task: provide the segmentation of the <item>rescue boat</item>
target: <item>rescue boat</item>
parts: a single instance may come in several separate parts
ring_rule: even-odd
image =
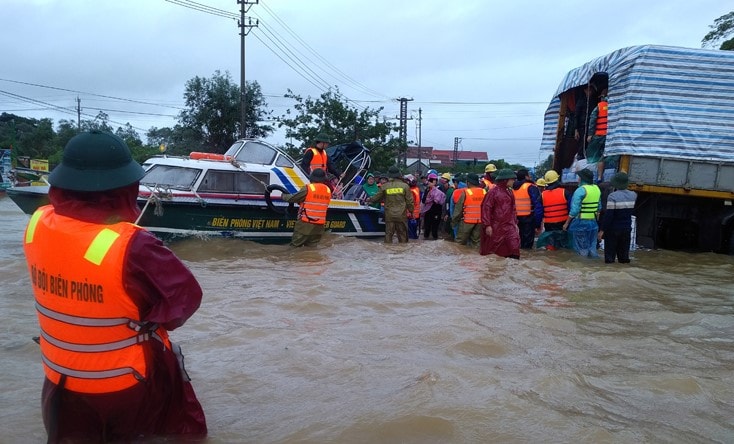
[[[281,243],[290,241],[296,219],[297,207],[280,199],[283,193],[294,194],[309,182],[306,174],[295,161],[282,150],[262,140],[242,139],[236,141],[224,154],[192,153],[188,156],[157,155],[144,162],[145,176],[141,179],[138,200],[142,213],[137,223],[165,240],[190,237],[231,237],[263,242]],[[384,237],[385,226],[382,212],[357,200],[361,186],[354,181],[370,167],[369,150],[358,142],[330,147],[328,153],[347,173],[344,181],[334,183],[334,194],[327,213],[326,231],[339,235],[366,238]],[[48,202],[47,187],[16,187],[8,190],[8,195],[24,212],[31,214],[40,206]]]

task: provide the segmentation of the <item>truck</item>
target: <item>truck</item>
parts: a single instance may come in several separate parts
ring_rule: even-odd
[[[607,91],[608,115],[603,186],[609,187],[607,180],[617,171],[625,171],[629,177],[629,188],[638,193],[635,209],[637,238],[632,241],[642,248],[711,252],[734,254],[734,122],[734,51],[698,49],[653,45],[624,47],[567,72],[545,112],[541,153],[552,153],[553,169],[569,183],[575,176],[574,171],[586,147],[583,137],[577,138],[578,121],[588,122],[588,115],[603,90]],[[587,94],[589,104],[584,112],[581,105]]]

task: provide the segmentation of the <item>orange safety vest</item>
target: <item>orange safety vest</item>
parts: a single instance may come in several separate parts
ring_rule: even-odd
[[[421,206],[420,193],[420,189],[416,186],[417,187],[412,187],[410,188],[413,195],[414,201],[413,218],[417,220],[418,219],[420,218],[420,210]]]
[[[604,136],[607,134],[608,118],[608,102],[606,100],[598,102],[598,112],[596,124],[595,136]]]
[[[126,252],[132,236],[142,228],[127,222],[105,225],[85,222],[56,214],[51,205],[40,207],[33,215],[25,231],[24,247],[36,302],[37,314],[41,331],[40,346],[45,375],[49,380],[58,385],[64,375],[63,387],[68,390],[87,394],[116,392],[130,387],[146,379],[148,374],[147,352],[142,344],[154,338],[170,349],[171,344],[164,328],[141,320],[138,307],[125,289],[123,281],[123,268]]]
[[[310,165],[310,171],[313,172],[317,168],[321,168],[325,172],[327,172],[328,154],[327,156],[326,150],[320,150],[316,148],[312,147],[307,150],[311,150],[313,154]]]
[[[467,188],[465,192],[465,197],[463,209],[463,220],[465,224],[476,224],[481,222],[481,204],[487,191],[482,188]]]
[[[542,198],[544,209],[544,223],[554,223],[565,222],[568,217],[568,203],[565,194],[565,190],[559,187],[551,190],[546,190],[542,192]]]
[[[307,186],[307,192],[304,202],[300,205],[299,216],[301,221],[313,224],[321,225],[325,225],[328,207],[331,200],[331,191],[328,186],[322,183],[312,183]]]
[[[521,185],[519,189],[513,190],[516,206],[516,215],[520,217],[523,216],[528,216],[532,213],[532,208],[531,199],[529,195],[528,189],[531,185],[531,182],[526,182]]]
[[[452,200],[455,206],[457,204],[461,196],[465,193],[468,188],[457,188],[452,194]]]

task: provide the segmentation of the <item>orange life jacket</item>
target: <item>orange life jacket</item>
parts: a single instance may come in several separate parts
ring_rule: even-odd
[[[606,100],[598,102],[598,112],[596,124],[596,128],[595,135],[600,136],[604,136],[607,134],[608,118],[608,102]]]
[[[542,198],[544,209],[544,223],[554,223],[565,222],[568,217],[568,203],[566,199],[564,188],[559,187],[551,190],[546,190],[542,192]]]
[[[532,208],[531,199],[528,190],[531,185],[531,182],[524,182],[519,189],[513,189],[513,193],[515,198],[516,208],[516,212],[517,216],[528,216],[532,213]]]
[[[457,204],[461,196],[465,193],[468,188],[457,188],[452,194],[452,200],[455,206]]]
[[[312,151],[313,155],[310,165],[310,171],[313,172],[317,168],[321,168],[325,172],[327,172],[328,154],[327,156],[326,150],[320,150],[316,148],[313,147],[306,149]]]
[[[465,192],[465,198],[463,208],[463,220],[465,224],[476,224],[481,222],[481,204],[487,191],[482,188],[467,188]]]
[[[421,206],[420,193],[420,189],[416,186],[414,187],[410,187],[411,191],[413,195],[414,201],[413,218],[417,220],[418,219],[420,218],[420,210]]]
[[[125,389],[145,380],[148,375],[148,365],[144,343],[154,338],[170,349],[171,345],[165,329],[141,320],[139,309],[125,289],[123,282],[123,264],[129,243],[134,234],[143,228],[124,222],[108,225],[84,222],[56,214],[51,206],[43,206],[34,213],[26,229],[24,244],[41,332],[40,346],[46,378],[58,385],[65,374],[64,389],[82,393],[109,393]]]
[[[307,193],[304,202],[301,203],[299,212],[300,220],[308,223],[320,225],[325,224],[328,207],[331,200],[331,191],[328,186],[322,183],[312,183],[307,185]]]

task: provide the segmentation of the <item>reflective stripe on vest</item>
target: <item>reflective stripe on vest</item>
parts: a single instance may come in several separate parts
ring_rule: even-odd
[[[530,182],[526,182],[521,185],[519,189],[513,191],[515,199],[516,207],[516,212],[517,216],[530,216],[532,209],[531,200],[529,195],[528,190],[531,184]]]
[[[554,223],[565,222],[568,217],[568,203],[565,194],[565,190],[559,187],[558,188],[543,191],[542,198],[544,209],[544,223]]]
[[[411,191],[413,195],[414,201],[414,203],[413,218],[417,220],[420,216],[421,203],[420,198],[420,189],[417,187],[411,187]]]
[[[601,192],[598,186],[594,185],[583,185],[582,187],[586,190],[586,194],[581,204],[581,208],[579,217],[582,219],[595,219],[599,208],[599,203],[601,195]]]
[[[467,224],[476,224],[481,222],[481,204],[487,191],[482,188],[467,188],[465,192],[465,197],[463,209],[463,221]]]
[[[36,310],[41,330],[40,343],[46,377],[55,384],[60,384],[61,375],[67,376],[64,385],[67,390],[83,393],[108,393],[126,389],[145,379],[148,373],[147,352],[142,345],[154,338],[170,349],[167,332],[155,324],[150,324],[140,320],[139,309],[125,289],[123,281],[123,266],[128,245],[132,237],[141,228],[129,223],[102,225],[85,222],[55,214],[51,205],[38,210],[27,227],[24,246],[36,302]]]
[[[317,168],[321,168],[325,172],[327,172],[328,155],[325,150],[321,150],[312,147],[308,149],[311,150],[313,154],[310,165],[311,173]]]
[[[331,200],[331,191],[328,186],[322,183],[312,183],[307,186],[307,192],[304,202],[301,204],[299,212],[301,221],[318,225],[324,225],[326,221],[326,217],[329,204]]]
[[[608,101],[602,101],[598,103],[598,112],[596,124],[596,128],[595,135],[600,136],[604,136],[607,134],[608,118]]]

